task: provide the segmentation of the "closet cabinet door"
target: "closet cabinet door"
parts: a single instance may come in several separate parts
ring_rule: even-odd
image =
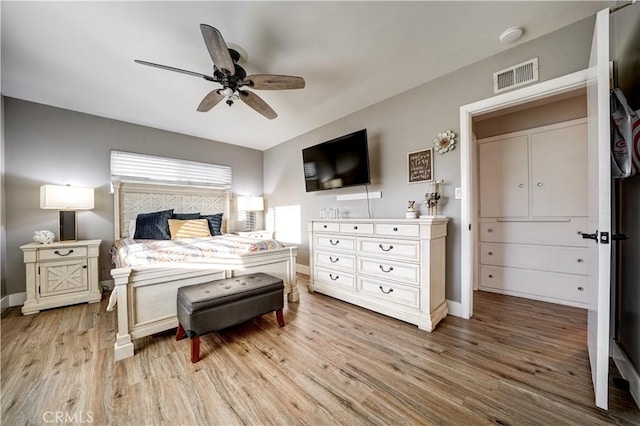
[[[528,149],[527,136],[523,135],[479,144],[480,217],[527,217],[529,213],[529,202]]]
[[[531,174],[532,216],[538,217],[551,216],[587,216],[587,131],[586,122],[566,127],[531,133]]]

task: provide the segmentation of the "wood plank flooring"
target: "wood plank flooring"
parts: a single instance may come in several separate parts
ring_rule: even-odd
[[[474,294],[475,317],[469,321],[449,316],[430,334],[416,327],[318,294],[309,294],[303,289],[307,277],[301,276],[301,301],[285,305],[285,328],[278,327],[275,315],[268,315],[202,338],[200,363],[191,364],[188,340],[176,342],[172,333],[136,340],[136,356],[119,362],[112,360],[117,315],[106,311],[106,297],[101,304],[86,304],[49,310],[30,316],[22,316],[18,308],[10,308],[1,319],[1,424],[6,425],[34,424],[195,425],[275,424],[288,425],[405,425],[409,424],[468,425],[583,425],[640,424],[640,413],[629,394],[610,386],[610,411],[594,407],[586,345],[586,313],[578,309],[481,292]]]

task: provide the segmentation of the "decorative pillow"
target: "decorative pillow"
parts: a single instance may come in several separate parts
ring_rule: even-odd
[[[129,223],[128,234],[130,238],[133,238],[134,234],[135,236],[136,224],[136,219],[132,219]]]
[[[197,213],[174,213],[171,218],[172,219],[187,220],[195,219],[199,219],[200,218],[200,214],[199,212]]]
[[[168,221],[171,217],[174,209],[168,210],[150,213],[142,213],[137,215],[136,220],[134,239],[168,240],[171,238],[169,232]]]
[[[174,219],[169,219],[168,221],[171,238],[173,240],[187,238],[207,237],[211,236],[207,219],[182,220]]]
[[[209,227],[210,232],[212,236],[222,235],[221,229],[222,223],[223,213],[219,213],[217,214],[200,216],[201,219],[207,219]]]

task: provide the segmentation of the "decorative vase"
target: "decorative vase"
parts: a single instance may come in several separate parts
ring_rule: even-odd
[[[406,213],[406,218],[409,219],[414,219],[418,216],[416,216],[416,211],[414,210],[407,210]]]
[[[33,240],[38,243],[45,244],[49,244],[55,241],[55,235],[53,232],[46,230],[41,230],[39,231],[35,231],[33,235]]]

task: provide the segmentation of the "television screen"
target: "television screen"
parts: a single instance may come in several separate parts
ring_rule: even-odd
[[[308,192],[352,186],[370,184],[370,178],[367,136],[366,128],[359,131],[307,148],[302,150],[306,190]]]

